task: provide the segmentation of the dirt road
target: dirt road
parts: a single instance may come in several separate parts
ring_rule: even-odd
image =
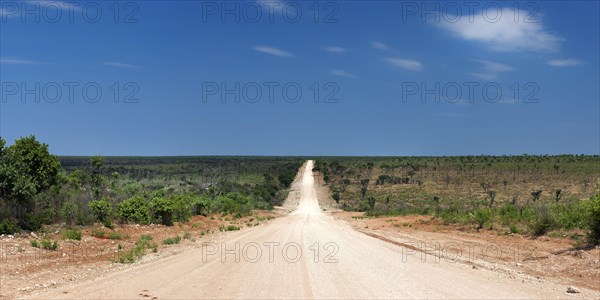
[[[163,259],[138,265],[115,273],[71,286],[62,287],[35,297],[42,298],[125,298],[129,299],[200,298],[451,298],[547,298],[598,297],[597,292],[584,290],[579,294],[567,294],[565,285],[548,282],[525,282],[518,278],[508,278],[498,273],[445,259],[436,261],[433,256],[424,256],[419,252],[374,238],[354,230],[345,222],[336,219],[320,209],[313,185],[312,164],[310,160],[306,165],[302,177],[296,209],[288,215],[274,220],[267,225],[219,235],[212,240],[199,243],[197,247]]]

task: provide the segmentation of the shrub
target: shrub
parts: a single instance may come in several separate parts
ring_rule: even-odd
[[[38,248],[42,248],[48,250],[57,250],[58,248],[58,243],[56,240],[52,241],[48,239],[44,239],[40,241],[36,240],[32,240],[30,243],[32,247]]]
[[[197,196],[192,199],[191,204],[193,209],[193,213],[196,215],[200,215],[207,216],[210,212],[211,207],[210,204],[210,199],[204,196]]]
[[[520,232],[518,227],[516,225],[512,224],[509,227],[511,233],[516,234]]]
[[[151,222],[152,218],[151,212],[146,200],[142,195],[136,195],[122,202],[117,205],[117,214],[122,222],[132,222],[142,224],[148,224]]]
[[[164,239],[162,243],[166,245],[179,244],[181,240],[181,238],[178,234],[177,236]]]
[[[17,223],[9,219],[5,219],[1,221],[0,222],[0,234],[14,234],[20,232],[21,230]]]
[[[112,232],[108,234],[108,238],[112,240],[120,240],[122,237],[120,233],[116,232]]]
[[[114,231],[114,226],[111,221],[111,220],[108,219],[104,221],[103,224],[106,228],[113,229]]]
[[[502,207],[498,210],[498,213],[501,224],[507,226],[511,227],[515,223],[519,221],[521,214],[517,206],[511,203],[507,203]]]
[[[141,235],[135,245],[134,248],[128,251],[118,253],[117,262],[122,263],[133,263],[138,259],[144,256],[146,252],[146,249],[152,249],[153,252],[157,252],[158,248],[157,244],[151,241],[152,237],[148,235]],[[119,250],[123,247],[119,246]]]
[[[91,212],[95,219],[103,223],[108,220],[111,214],[112,206],[108,201],[104,200],[95,200],[88,203],[88,207],[90,208]]]
[[[139,235],[141,236],[137,239],[140,241],[149,241],[153,240],[153,237],[151,235],[147,234],[142,234],[144,235]]]
[[[160,223],[164,225],[168,225],[169,226],[173,224],[173,216],[174,206],[171,200],[164,198],[160,197],[152,198],[151,207],[154,213],[154,218]]]
[[[585,228],[586,224],[586,211],[584,205],[580,205],[579,203],[570,203],[568,204],[556,204],[551,207],[552,212],[556,217],[558,225],[562,229]]]
[[[236,231],[240,230],[240,227],[235,225],[229,225],[227,226],[222,226],[218,229],[222,232],[229,231]]]
[[[534,213],[532,217],[529,222],[529,227],[533,235],[539,236],[544,234],[553,229],[557,227],[557,222],[555,217],[545,204],[534,207]]]
[[[288,172],[281,174],[278,176],[278,180],[281,186],[285,188],[289,188],[294,179],[296,174],[293,172]]]
[[[107,233],[101,230],[96,229],[92,229],[91,231],[91,235],[92,237],[101,238],[105,238],[107,237]]]
[[[172,214],[173,221],[180,222],[188,222],[192,214],[192,203],[195,197],[189,194],[183,194],[181,195],[175,195],[170,197],[169,199],[171,203],[173,209]]]
[[[81,240],[82,236],[82,231],[80,230],[71,230],[67,229],[62,231],[62,235],[63,239],[80,240]]]
[[[469,219],[477,225],[477,230],[478,230],[482,229],[484,225],[488,223],[491,219],[492,215],[492,213],[491,209],[485,208],[483,209],[478,209],[473,211],[469,213]]]
[[[66,201],[68,202],[63,203],[62,207],[60,211],[61,216],[63,217],[67,225],[70,226],[73,224],[76,218],[77,213],[78,209],[77,204],[71,201]]]
[[[596,245],[600,244],[600,194],[596,194],[595,196],[591,197],[585,206],[587,213],[586,219],[587,226],[590,231],[588,235],[589,239],[591,243]]]

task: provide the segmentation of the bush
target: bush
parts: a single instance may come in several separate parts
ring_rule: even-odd
[[[229,231],[236,231],[240,230],[240,227],[235,225],[229,225],[227,226],[222,226],[218,229],[222,232]]]
[[[146,200],[142,195],[136,195],[122,202],[117,205],[117,214],[122,222],[132,222],[142,224],[150,224],[152,219],[151,212]]]
[[[74,223],[78,210],[78,205],[71,201],[66,201],[68,202],[63,203],[62,207],[60,211],[61,216],[63,217],[67,225],[70,226]]]
[[[162,243],[166,245],[179,244],[181,240],[181,238],[178,234],[177,236],[164,239]]]
[[[293,172],[288,172],[281,174],[278,176],[278,180],[281,186],[285,188],[289,188],[294,179],[296,174]]]
[[[3,219],[5,220],[0,221],[0,234],[14,234],[20,232],[21,230],[17,223],[13,221],[8,219]]]
[[[112,240],[120,240],[122,237],[120,233],[116,232],[112,232],[108,234],[108,238]]]
[[[157,244],[151,241],[152,237],[148,235],[141,235],[135,245],[134,248],[128,251],[118,253],[117,262],[122,263],[133,263],[138,259],[144,256],[146,252],[146,249],[152,249],[153,252],[157,252],[158,248]]]
[[[586,224],[586,210],[584,206],[578,203],[571,203],[567,204],[556,204],[552,206],[552,212],[555,216],[559,227],[563,229],[585,228]]]
[[[511,203],[508,203],[501,207],[498,212],[500,221],[502,225],[507,226],[512,226],[516,225],[514,223],[518,222],[521,216],[521,214],[517,206]]]
[[[599,245],[600,243],[600,194],[596,194],[595,196],[591,197],[585,205],[587,213],[586,219],[587,226],[590,231],[588,235],[589,240],[592,244]]]
[[[197,196],[192,199],[191,204],[193,211],[194,215],[201,215],[206,216],[210,213],[211,207],[211,202],[209,198],[204,196]]]
[[[192,212],[192,204],[195,197],[189,194],[182,194],[180,195],[175,195],[170,197],[169,199],[172,205],[173,210],[172,215],[173,221],[178,222],[187,222],[191,218]]]
[[[534,213],[532,217],[529,222],[529,227],[533,235],[537,236],[542,235],[553,229],[557,227],[557,221],[551,210],[544,204],[534,207]]]
[[[152,198],[151,207],[154,213],[154,219],[159,223],[169,226],[173,224],[173,216],[174,206],[171,200],[164,198],[160,197]]]
[[[484,225],[488,223],[491,219],[492,215],[492,213],[491,209],[485,208],[483,209],[478,209],[473,211],[469,213],[469,219],[477,225],[477,230],[478,230],[482,229]]]
[[[113,229],[114,231],[114,226],[112,222],[110,221],[112,220],[105,220],[103,223],[103,224],[106,228]]]
[[[244,195],[236,192],[232,192],[225,195],[220,195],[215,199],[213,209],[213,213],[219,213],[230,214],[238,216],[245,216],[250,214],[255,205],[257,201],[251,196]]]
[[[63,239],[80,240],[81,240],[82,236],[82,231],[80,230],[72,230],[66,229],[68,230],[63,230],[62,234],[63,238]]]
[[[107,233],[101,230],[93,229],[91,231],[91,235],[92,237],[101,238],[105,238],[107,237]]]
[[[36,240],[31,240],[30,244],[31,244],[32,247],[38,248],[42,248],[48,250],[57,250],[58,248],[58,243],[56,240],[52,241],[48,239],[44,239],[40,241]]]
[[[111,217],[112,204],[105,200],[95,200],[88,203],[88,207],[90,208],[91,212],[95,219],[99,221],[104,223],[105,222]]]

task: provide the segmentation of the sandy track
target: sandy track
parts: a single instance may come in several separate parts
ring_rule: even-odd
[[[565,286],[548,282],[530,283],[503,277],[499,274],[488,270],[474,269],[469,265],[442,260],[436,263],[430,256],[425,263],[419,254],[402,247],[373,238],[352,229],[347,223],[337,220],[320,210],[313,185],[312,164],[310,160],[305,166],[300,186],[299,202],[295,211],[266,225],[224,234],[180,254],[156,261],[143,264],[100,278],[68,287],[63,287],[35,297],[42,298],[124,298],[128,299],[201,298],[452,298],[548,298],[595,297],[597,293],[585,289],[580,295],[565,294]]]

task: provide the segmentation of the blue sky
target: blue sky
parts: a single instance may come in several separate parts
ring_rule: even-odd
[[[337,2],[283,1],[212,2],[208,1],[68,2],[0,1],[0,77],[1,85],[0,135],[11,143],[15,138],[32,134],[50,145],[51,152],[62,155],[447,155],[484,154],[600,154],[599,4],[594,1],[560,1],[521,3],[516,7],[513,2],[477,2],[473,10],[463,2],[431,2],[355,1]]]

